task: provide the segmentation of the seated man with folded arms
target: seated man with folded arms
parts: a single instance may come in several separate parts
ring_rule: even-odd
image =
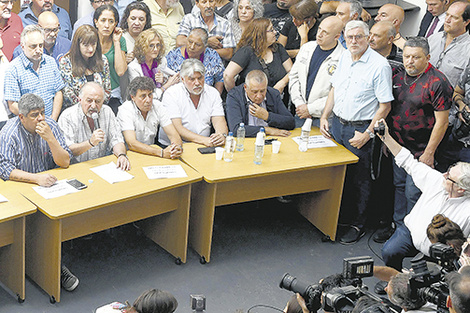
[[[230,131],[236,133],[240,123],[245,123],[246,137],[255,137],[261,127],[265,127],[266,135],[283,136],[291,135],[289,131],[295,128],[295,122],[294,118],[285,106],[278,91],[272,87],[268,87],[268,80],[266,74],[260,70],[253,70],[247,74],[244,84],[234,88],[228,93],[227,100],[227,117]]]
[[[172,86],[163,94],[162,103],[168,112],[173,124],[181,137],[184,141],[197,143],[208,147],[215,146],[222,146],[225,142],[225,137],[228,131],[221,97],[218,91],[213,87],[205,84],[205,68],[201,61],[194,59],[188,59],[183,62],[180,73],[182,82]],[[171,143],[164,131],[160,130],[159,135],[159,140],[162,144],[167,145]],[[214,128],[215,132],[211,134],[211,126]]]
[[[128,87],[128,101],[124,102],[119,108],[117,118],[124,136],[124,138],[130,150],[159,157],[175,159],[181,156],[183,150],[181,138],[172,123],[165,108],[161,102],[153,99],[153,94],[155,85],[152,79],[144,76],[140,76],[131,81]],[[161,126],[171,141],[171,145],[164,149],[154,145],[159,126]]]
[[[88,82],[81,88],[79,96],[80,102],[66,109],[61,115],[58,123],[64,133],[66,142],[78,162],[90,160],[109,155],[112,151],[117,158],[117,167],[123,170],[130,170],[130,162],[127,157],[126,149],[119,125],[115,116],[110,107],[106,105],[103,106],[105,95],[103,87],[99,84],[95,82]],[[93,114],[98,115],[95,119],[97,123],[95,124]]]
[[[45,115],[44,102],[41,97],[34,94],[25,94],[20,99],[18,103],[19,115],[9,120],[0,133],[0,177],[4,180],[11,180],[32,183],[42,186],[51,186],[58,180],[52,175],[39,172],[47,171],[57,166],[64,168],[69,166],[72,153],[67,146],[62,132],[56,122],[51,118]]]

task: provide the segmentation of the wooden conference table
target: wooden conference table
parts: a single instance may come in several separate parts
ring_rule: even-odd
[[[0,179],[0,194],[7,198],[8,202],[0,203],[0,281],[8,288],[17,295],[19,303],[25,299],[25,216],[36,212],[36,206],[23,197],[20,193]]]
[[[133,168],[129,172],[135,178],[122,182],[110,184],[89,169],[116,160],[116,156],[109,156],[72,165],[67,169],[56,169],[48,171],[60,180],[76,178],[89,187],[78,192],[47,200],[33,190],[32,185],[15,182],[5,182],[17,188],[28,199],[37,206],[40,212],[27,218],[26,253],[26,274],[50,295],[51,302],[60,301],[61,243],[72,239],[132,222],[144,219],[142,227],[147,236],[177,258],[177,262],[186,262],[187,252],[189,211],[191,184],[202,179],[201,175],[179,160],[168,160],[131,152],[127,152]],[[182,165],[188,177],[149,180],[141,167],[156,165]]]
[[[279,154],[272,154],[270,145],[265,146],[265,151],[261,166],[254,164],[254,138],[245,138],[245,150],[241,152],[234,152],[233,162],[216,161],[214,154],[202,154],[197,151],[198,145],[194,144],[185,144],[182,159],[204,176],[204,181],[193,185],[191,204],[189,243],[201,256],[201,263],[210,262],[210,256],[215,207],[217,206],[288,195],[316,192],[303,197],[299,209],[300,213],[326,235],[335,241],[338,217],[345,173],[347,164],[356,163],[358,158],[342,146],[324,148],[310,149],[306,152],[300,152],[296,143],[291,137],[299,136],[301,129],[295,129],[289,138],[277,138],[282,142]],[[310,135],[320,135],[319,128],[313,127]]]

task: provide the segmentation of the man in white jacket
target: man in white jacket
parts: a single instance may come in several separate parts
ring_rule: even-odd
[[[316,41],[312,41],[307,43],[302,46],[298,54],[295,62],[289,74],[289,90],[292,101],[296,108],[296,126],[299,127],[303,124],[303,120],[307,118],[313,118],[313,126],[319,126],[319,119],[325,106],[326,101],[331,87],[330,79],[336,69],[340,56],[345,49],[337,42],[342,30],[341,21],[335,16],[331,16],[322,21],[318,29]]]

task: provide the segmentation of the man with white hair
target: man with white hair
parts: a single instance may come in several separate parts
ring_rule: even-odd
[[[213,87],[205,84],[205,68],[201,61],[194,59],[188,59],[183,62],[180,73],[182,82],[169,88],[163,95],[162,102],[169,113],[170,118],[172,122],[182,139],[187,142],[194,142],[208,147],[215,146],[220,146],[224,144],[226,135],[228,130],[221,98],[219,92]],[[160,128],[159,140],[162,144],[167,145],[172,144],[165,133]],[[211,126],[214,128],[215,132],[211,134]]]
[[[347,42],[348,50],[343,53],[331,81],[332,85],[323,113],[320,119],[320,130],[325,137],[329,138],[333,137],[338,143],[343,145],[354,154],[359,157],[359,163],[348,166],[346,175],[345,188],[343,193],[341,213],[341,222],[349,225],[340,238],[340,242],[344,244],[352,244],[358,241],[364,234],[364,227],[370,194],[371,182],[370,170],[371,162],[372,139],[375,135],[373,131],[375,121],[386,117],[390,110],[390,103],[393,99],[392,88],[392,73],[390,65],[384,57],[369,47],[368,42],[369,28],[363,21],[351,21],[346,24],[345,35]],[[327,119],[333,112],[333,120],[331,126]]]
[[[353,20],[357,20],[361,17],[362,7],[361,2],[354,0],[342,0],[338,5],[336,9],[336,16],[341,20],[343,24],[343,29],[348,22]],[[342,44],[344,48],[347,48],[347,44],[344,36],[344,32],[342,32],[340,38],[337,40]]]

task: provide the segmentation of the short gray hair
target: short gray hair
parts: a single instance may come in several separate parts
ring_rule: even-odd
[[[245,79],[245,84],[249,86],[247,87],[250,87],[250,82],[251,80],[255,80],[257,83],[261,83],[266,82],[267,85],[268,80],[267,76],[263,71],[259,70],[251,70],[247,75]]]
[[[388,284],[390,301],[395,304],[406,310],[412,310],[417,309],[423,306],[427,301],[420,299],[415,299],[411,297],[411,290],[409,285],[410,273],[399,273],[392,277]]]
[[[470,163],[464,162],[457,162],[456,165],[460,165],[461,175],[458,179],[458,187],[464,189],[464,195],[470,197]]]
[[[25,116],[26,116],[33,110],[40,109],[44,109],[45,105],[43,99],[39,96],[35,94],[31,93],[27,93],[29,94],[24,94],[20,99],[18,103],[18,107],[19,113]]]
[[[21,34],[20,42],[22,46],[26,44],[26,36],[34,32],[39,32],[44,40],[45,39],[45,35],[44,31],[39,25],[35,24],[36,25],[29,25],[24,28]]]
[[[357,20],[351,20],[346,24],[344,34],[347,35],[347,32],[350,30],[354,29],[359,28],[363,29],[365,37],[369,35],[369,28],[367,24],[365,22]]]
[[[425,55],[429,55],[430,47],[429,49],[429,44],[427,38],[421,37],[411,37],[405,42],[403,50],[406,47],[417,47],[422,48],[423,51]]]
[[[83,96],[84,90],[87,89],[91,87],[96,87],[102,90],[103,96],[105,95],[105,91],[103,87],[103,86],[98,83],[93,81],[88,81],[90,82],[86,82],[81,88],[79,93],[79,97],[82,98]]]
[[[193,28],[188,35],[188,37],[192,34],[196,35],[196,36],[200,37],[205,47],[209,46],[208,45],[208,40],[209,36],[208,32],[204,28],[198,27],[194,28]]]
[[[358,18],[360,18],[362,13],[362,9],[363,9],[362,5],[359,1],[355,0],[343,0],[340,2],[349,3],[350,5],[350,17],[351,17],[356,13],[358,14]]]
[[[201,73],[204,77],[205,73],[205,68],[203,64],[200,60],[189,58],[191,59],[188,59],[184,60],[181,66],[180,75],[182,77],[187,77],[192,75],[196,72]]]

